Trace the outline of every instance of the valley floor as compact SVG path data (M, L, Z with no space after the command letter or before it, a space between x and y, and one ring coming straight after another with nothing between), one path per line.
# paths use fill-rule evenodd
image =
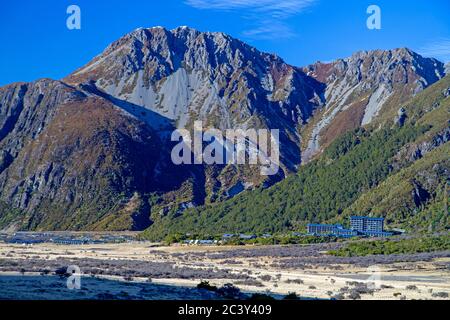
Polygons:
M141 285L146 282L155 285L166 285L186 289L195 287L202 280L209 281L211 285L220 286L230 282L245 292L269 293L278 296L294 292L301 297L327 299L333 298L338 299L449 299L450 291L450 252L360 257L336 257L325 254L327 250L334 250L343 244L337 243L300 246L228 247L190 247L184 246L156 247L144 242L135 243L83 245L75 246L48 244L41 244L30 246L0 243L0 276L5 286L26 286L24 276L39 286L39 281L44 281L40 275L53 275L56 269L70 265L77 265L83 274L91 276L88 281L82 281L82 290L94 290L87 298L95 299L101 292L95 292L96 279L118 280L128 285L131 290L135 290L131 284ZM208 296L197 290L188 291L190 299L204 299ZM152 297L164 299L172 299L177 295L158 295L150 290ZM150 296L135 296L146 299ZM113 290L109 293L117 298ZM8 295L0 298L14 298ZM184 299L187 293L182 291ZM23 298L18 294L17 298Z

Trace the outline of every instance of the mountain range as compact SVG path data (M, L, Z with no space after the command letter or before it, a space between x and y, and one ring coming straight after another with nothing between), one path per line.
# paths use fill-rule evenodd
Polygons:
M61 80L42 79L31 83L16 83L0 88L0 227L7 230L146 230L148 237L159 238L171 232L190 232L200 229L211 232L280 231L298 228L308 221L335 221L357 210L390 218L391 225L431 228L446 228L448 213L439 214L441 200L446 194L442 186L448 182L449 96L449 80L443 63L435 59L425 58L407 48L358 52L348 58L302 67L289 65L276 55L261 52L239 40L218 32L202 32L186 27L169 30L157 27L137 29L114 42L90 62ZM169 135L176 129L192 129L195 120L202 120L205 128L232 129L280 129L281 170L277 176L266 177L253 165L173 165L169 156L173 146Z

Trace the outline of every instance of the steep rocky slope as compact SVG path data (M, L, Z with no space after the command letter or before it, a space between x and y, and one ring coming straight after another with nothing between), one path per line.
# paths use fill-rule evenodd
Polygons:
M0 191L1 223L6 226L13 224L18 228L51 230L86 229L142 230L151 224L147 194L155 191L166 192L180 188L181 182L192 179L192 171L172 165L166 159L159 136L147 125L101 97L91 96L61 82L46 79L31 83L18 83L1 88L1 124ZM161 162L168 163L163 169L155 167ZM101 222L115 214L115 221Z
M151 223L149 211L163 215L207 202L214 202L234 195L246 189L278 181L288 173L295 171L300 163L300 141L298 129L321 103L320 92L321 85L297 68L287 65L278 57L263 53L222 33L203 33L187 28L179 28L171 31L161 28L137 29L115 42L90 63L61 81L43 80L32 83L13 84L0 89L0 142L2 146L0 157L0 178L3 225L15 222L17 226L28 229L143 229ZM280 130L282 170L275 177L263 177L257 168L250 166L174 166L169 159L173 144L168 139L175 128L191 129L194 120L203 120L205 127L244 129L274 128Z
M348 58L325 64L319 62L304 69L307 74L326 85L325 97L326 105L312 120L303 132L304 144L303 161L307 162L319 153L332 142L334 138L347 131L372 124L379 121L383 113L392 113L393 108L396 112L405 102L430 85L441 79L445 75L443 63L434 59L424 58L408 49L402 47L401 49L389 50L364 51L356 53Z
M297 68L288 65L276 56L260 52L240 41L222 33L204 33L185 27L169 30L162 28L138 29L115 42L91 62L67 77L65 81L72 84L89 83L106 94L152 111L173 122L176 128L192 128L193 121L202 120L205 128L211 127L223 130L230 128L275 128L281 130L283 164L290 170L295 170L300 161L298 128L308 120L316 108L322 105L321 92L323 86ZM152 119L136 114L142 119L147 121L153 127L159 125Z
M413 142L400 149L393 159L393 170L400 170L392 175L377 187L365 193L347 209L345 213L362 212L379 216L386 216L388 220L398 222L410 229L426 229L433 231L444 226L450 227L450 213L443 210L448 199L448 187L450 181L450 75L446 77L404 105L403 111L410 121L430 129Z
M52 120L56 112L58 105L81 99L86 95L61 82L47 79L43 79L33 83L16 83L0 88L0 149L2 154L0 162L0 174L8 165L8 159L12 159L16 157L25 144L29 141L36 138L42 131Z
M87 228L107 216L115 208L125 204L134 192L144 192L151 189L153 171L160 149L156 135L145 126L123 114L108 102L95 98L84 98L59 105L52 120L37 137L26 142L11 164L0 174L0 184L2 192L1 200L16 208L24 211L20 221L27 229L39 229L58 230ZM141 229L151 224L148 217L137 216L127 225L127 229Z

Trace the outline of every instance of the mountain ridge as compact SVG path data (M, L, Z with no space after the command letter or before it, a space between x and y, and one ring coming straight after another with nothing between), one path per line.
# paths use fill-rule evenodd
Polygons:
M329 64L318 63L305 67L291 66L275 55L265 53L223 33L202 32L186 27L169 30L160 27L137 29L114 42L90 62L60 81L43 79L30 83L17 83L0 88L0 203L0 225L11 226L16 210L21 210L18 228L45 229L142 230L159 219L173 214L180 215L188 208L220 202L247 190L266 188L298 171L300 167L316 158L338 137L357 128L380 125L398 115L403 104L443 77L443 64L434 59L424 58L408 49L363 51ZM278 176L263 178L253 166L191 166L177 167L170 164L170 151L173 144L167 140L168 133L178 128L192 129L193 120L203 120L206 127L242 129L254 128L281 129L281 170ZM75 111L79 109L102 120L96 123ZM77 172L82 173L84 183L76 184ZM76 139L68 139L68 132L60 131L65 126ZM309 149L305 141L315 141L313 150ZM66 115L78 120L72 123L67 122ZM92 194L98 194L98 199L87 201ZM78 154L79 164L69 160ZM145 153L139 149L148 147L151 152ZM146 171L146 181L139 175ZM130 150L124 140L134 146ZM51 141L58 141L62 146L57 146ZM90 141L99 145L98 151ZM56 190L65 190L60 196Z

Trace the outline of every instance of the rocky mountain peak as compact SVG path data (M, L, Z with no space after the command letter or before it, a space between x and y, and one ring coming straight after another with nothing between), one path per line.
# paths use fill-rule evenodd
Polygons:
M109 75L108 70L116 69L121 76L128 73L134 73L140 70L150 71L149 77L153 82L158 81L181 67L189 68L197 70L209 70L217 67L221 64L225 64L235 69L243 67L248 63L255 60L255 55L262 59L275 59L274 56L264 54L238 40L220 32L201 32L188 27L180 27L170 30L160 27L152 28L139 28L117 40L107 47L105 51L88 64L69 76L66 81L73 83L77 83ZM227 68L218 71L226 72ZM145 70L146 65L150 65L147 70Z
M170 31L161 27L137 29L111 44L105 51L85 66L68 76L65 81L74 85L85 83L91 83L99 90L111 96L147 109L176 122L176 127L188 127L193 119L202 119L220 128L257 126L262 122L263 126L289 128L295 137L296 126L305 122L315 108L322 103L317 83L305 75L301 69L292 67L275 55L263 53L239 40L221 32L201 32L188 27L179 27Z
M302 159L307 162L320 152L335 136L357 127L371 124L385 110L391 110L388 106L399 109L397 103L402 103L444 77L444 64L435 59L423 57L407 48L400 48L391 50L360 51L347 58L328 63L319 62L304 68L305 73L326 85L326 90L324 94L326 102L319 119L306 135L308 142Z
M426 86L437 81L445 75L443 63L433 58L425 58L407 48L397 48L399 49L387 50L360 51L345 59L339 59L334 62L326 64L319 62L305 68L306 72L320 81L330 83L340 78L344 78L350 82L357 83L366 82L363 86L367 87L384 83L391 86L399 83L403 84L416 81L421 83Z
M194 121L203 120L204 128L233 129L280 129L282 174L295 171L300 164L300 136L298 130L323 103L323 85L307 75L300 69L287 64L276 55L261 52L252 46L221 32L203 32L187 27L180 27L170 30L160 27L136 29L113 43L87 65L74 72L64 80L89 95L96 95L108 100L154 129L161 139L167 139L175 128L192 129ZM237 185L259 185L264 182L260 176L237 173L245 177L224 178L220 173L209 179L226 192ZM232 186L223 181L234 181ZM162 145L169 145L167 140Z

